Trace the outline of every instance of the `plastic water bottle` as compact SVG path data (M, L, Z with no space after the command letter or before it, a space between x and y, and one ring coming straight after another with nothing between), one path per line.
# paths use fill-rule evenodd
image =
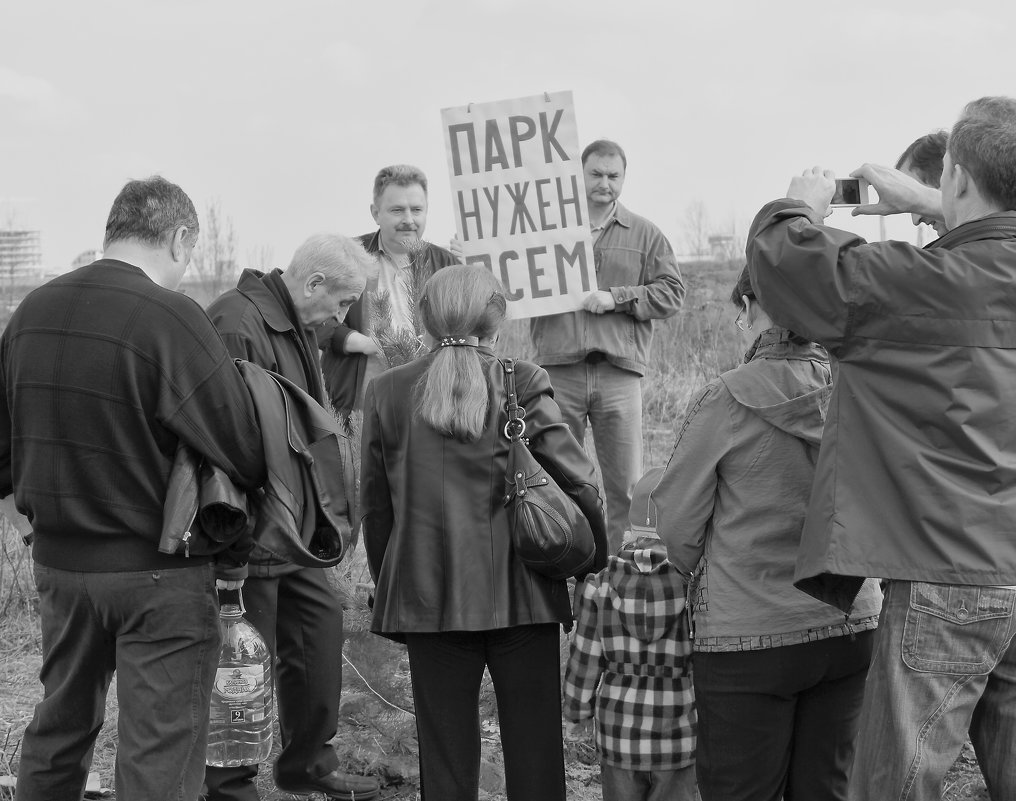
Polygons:
M257 629L243 618L242 596L238 593L239 603L220 604L220 624L222 632L222 646L211 697L209 734L206 755L206 764L218 767L231 767L261 763L268 758L272 747L273 705L272 659L269 649Z

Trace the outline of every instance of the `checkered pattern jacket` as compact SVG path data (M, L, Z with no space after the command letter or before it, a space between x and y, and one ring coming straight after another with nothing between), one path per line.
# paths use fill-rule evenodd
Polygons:
M691 648L684 614L675 611L675 603L683 597L683 583L677 568L667 561L664 545L625 551L610 558L607 567L584 583L565 681L565 716L576 722L596 716L597 740L602 762L621 768L647 771L672 770L693 765L697 722L690 666Z

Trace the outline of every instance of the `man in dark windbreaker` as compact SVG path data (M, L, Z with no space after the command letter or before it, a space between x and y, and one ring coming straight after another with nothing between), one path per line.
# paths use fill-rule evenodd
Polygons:
M1016 490L1016 272L1016 99L989 96L968 104L950 135L938 191L885 168L866 165L855 173L874 183L880 202L862 212L907 212L944 219L948 232L923 249L895 241L867 243L857 235L822 225L833 190L833 174L815 168L792 180L787 197L764 206L752 224L746 249L753 285L774 320L823 344L839 362L796 571L797 587L848 611L865 576L889 579L874 658L867 681L849 793L853 801L940 799L942 778L970 734L991 798L1016 798L1016 774L1011 752L1016 738Z

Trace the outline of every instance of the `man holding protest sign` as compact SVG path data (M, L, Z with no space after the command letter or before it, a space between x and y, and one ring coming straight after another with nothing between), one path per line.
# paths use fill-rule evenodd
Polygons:
M458 235L451 248L468 263L483 263L501 279L513 319L530 318L536 361L548 370L564 417L580 442L591 425L607 501L610 549L617 550L627 524L632 490L642 471L642 378L648 365L654 320L670 317L679 310L686 292L671 245L656 226L618 204L627 166L623 149L613 141L597 140L580 155L572 92L559 92L444 109L442 115Z
M531 319L531 333L538 363L549 372L557 401L575 436L582 442L588 424L591 428L607 500L608 536L611 552L617 550L627 523L633 486L642 473L642 398L641 381L649 362L654 320L668 318L679 311L686 291L671 244L655 225L625 208L618 201L626 175L626 156L620 145L607 140L596 140L583 150L582 161L597 288L584 297L580 310Z

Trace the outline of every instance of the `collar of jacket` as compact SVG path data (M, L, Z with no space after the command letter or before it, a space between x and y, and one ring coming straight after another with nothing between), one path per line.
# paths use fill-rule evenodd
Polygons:
M974 241L990 239L1009 239L1016 238L1016 211L1005 211L991 214L958 226L927 245L925 249L951 248Z
M784 328L775 326L760 333L744 356L744 363L748 363L757 358L791 358L815 360L827 362L828 356L822 347L814 343L797 344L792 339L792 332Z
M380 228L372 234L366 235L359 238L365 250L368 254L375 255L382 252L380 234ZM424 254L429 254L429 251L436 246L431 243L421 239L420 242L421 248L418 256Z
M365 250L370 254L376 254L380 252L380 228L372 234L366 235L360 238Z
M609 557L608 561L611 566L611 572L616 572L632 574L642 574L658 572L666 565L673 567L668 561L666 547L658 540L651 545L630 543L625 542L619 554Z
M276 269L267 274L249 268L244 269L237 284L237 290L253 304L268 326L277 332L296 331L295 325L278 299L267 286L266 282L275 280L281 282L281 271ZM283 285L283 289L288 292L287 288Z
M626 228L630 228L632 224L632 213L625 207L619 201L616 201L616 206L613 218L616 222Z

